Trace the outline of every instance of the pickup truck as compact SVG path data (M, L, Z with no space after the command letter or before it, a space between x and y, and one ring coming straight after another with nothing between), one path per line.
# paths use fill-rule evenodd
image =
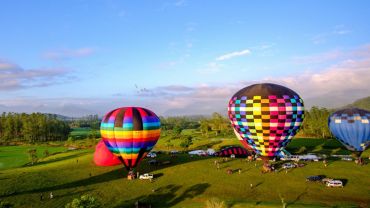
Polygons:
M144 180L146 179L149 180L154 178L153 174L146 173L142 175L140 175L139 179Z

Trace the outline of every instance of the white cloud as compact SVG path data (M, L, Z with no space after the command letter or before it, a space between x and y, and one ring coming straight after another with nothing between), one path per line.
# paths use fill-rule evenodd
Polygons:
M53 85L63 82L67 81L72 78L65 76L71 71L64 68L51 68L29 69L25 69L17 65L10 62L6 61L0 59L0 91L15 90L25 88L37 87L41 87Z
M293 63L298 64L311 64L320 63L337 60L347 55L342 51L340 50L333 50L331 51L322 53L306 56L297 56L292 58Z
M237 51L229 53L222 55L215 59L218 61L222 61L230 59L236 57L248 55L251 53L250 50L246 49L245 50L239 51Z
M370 95L370 46L365 46L358 49L350 51L341 51L339 58L331 59L336 62L328 66L299 74L291 74L290 76L278 77L269 77L259 80L239 80L239 82L227 83L222 83L211 85L204 84L196 86L174 85L166 85L153 88L141 88L137 87L138 91L131 94L118 94L109 98L63 98L53 99L23 98L7 100L0 98L0 110L4 109L8 111L29 111L51 112L74 116L79 116L96 113L102 115L112 109L123 106L141 106L151 109L159 115L194 115L199 114L208 115L214 112L226 113L229 99L239 90L244 87L257 83L270 82L286 86L294 90L304 99L306 107L310 107L316 105L323 107L340 107L350 103L357 99L365 97ZM14 83L8 82L9 85L17 85L15 78Z
M87 47L86 48L70 49L64 49L46 52L43 56L47 59L54 60L62 60L66 59L83 57L88 56L94 53L96 49Z

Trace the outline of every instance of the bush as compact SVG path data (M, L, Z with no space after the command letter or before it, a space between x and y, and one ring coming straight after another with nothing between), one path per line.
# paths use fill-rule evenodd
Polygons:
M8 203L9 202L0 201L0 208L9 208L13 207L12 204Z
M76 198L70 203L66 204L65 208L96 208L100 207L100 204L94 197L87 194L84 195L83 194L80 198Z
M216 198L212 198L206 201L206 208L227 208L227 206L224 201L222 201Z
M50 156L50 154L48 150L46 149L44 152L44 157L46 157Z

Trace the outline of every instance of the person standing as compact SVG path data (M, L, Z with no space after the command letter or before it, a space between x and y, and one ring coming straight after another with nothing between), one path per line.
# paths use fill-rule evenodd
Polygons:
M54 193L50 192L50 199L53 199L53 194Z

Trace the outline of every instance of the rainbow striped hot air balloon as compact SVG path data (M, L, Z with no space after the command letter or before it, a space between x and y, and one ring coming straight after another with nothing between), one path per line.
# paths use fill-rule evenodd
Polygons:
M123 107L114 110L106 114L102 120L100 129L103 141L110 151L115 155L119 157L121 161L128 170L132 171L155 145L160 136L160 120L156 114L147 109L139 107Z

